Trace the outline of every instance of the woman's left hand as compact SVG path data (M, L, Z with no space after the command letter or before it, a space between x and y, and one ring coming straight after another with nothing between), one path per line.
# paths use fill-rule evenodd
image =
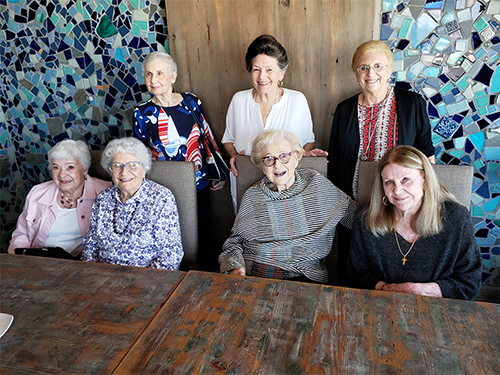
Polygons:
M309 151L304 150L304 156L307 157L326 157L328 156L328 152L320 149L318 148L316 148Z
M211 181L211 183L210 190L215 191L222 189L225 185L226 185L227 181Z
M408 283L392 284L386 284L380 289L385 291L405 293L442 298L442 292L438 284L433 282L427 283L418 283L406 282Z

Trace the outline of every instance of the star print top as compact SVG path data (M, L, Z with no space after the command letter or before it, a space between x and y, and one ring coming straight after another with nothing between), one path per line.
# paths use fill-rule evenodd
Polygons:
M98 195L92 208L89 231L84 239L84 250L82 256L83 261L143 267L177 270L183 257L179 219L175 198L170 190L145 178L137 193L123 204L120 199L120 190L114 185L108 188Z

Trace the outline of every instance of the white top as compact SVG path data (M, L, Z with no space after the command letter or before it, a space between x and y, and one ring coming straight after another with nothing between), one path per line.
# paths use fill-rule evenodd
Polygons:
M311 115L306 97L300 92L284 88L282 97L279 102L273 105L264 125L262 121L260 106L252 97L252 89L237 92L233 97L228 109L226 120L226 128L222 139L222 143L233 143L236 150L239 154L244 149L246 155L250 155L253 141L262 130L271 129L277 129L290 131L297 135L302 146L315 141Z
M77 208L71 209L65 209L57 206L57 214L56 219L49 233L45 246L50 247L54 247L58 246L62 248L72 255L76 256L80 255L83 249L83 238L78 220Z

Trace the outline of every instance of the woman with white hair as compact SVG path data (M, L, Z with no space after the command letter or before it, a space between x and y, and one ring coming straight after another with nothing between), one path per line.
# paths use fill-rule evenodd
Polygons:
M111 141L104 150L101 159L101 166L110 173L114 185L102 192L96 199L92 209L89 231L84 240L84 250L81 258L85 261L174 270L178 270L183 256L179 218L175 198L169 189L144 177L152 168L151 152L136 138L123 138Z
M318 172L311 169L297 169L304 152L298 137L292 132L280 130L267 130L260 133L254 140L251 155L252 163L261 167L265 177L246 191L244 195L230 235L223 246L223 251L219 258L221 272L241 275L324 283L328 283L328 274L325 262L326 256L330 253L336 226L346 213L351 203L350 198Z
M90 177L87 173L91 163L91 157L87 145L82 141L77 141L66 139L56 144L48 153L49 169L52 175L52 180L33 187L27 196L23 211L19 217L8 249L8 253L32 253L27 249L54 248L62 248L53 256L69 258L79 257L83 249L83 238L87 233L89 226L91 209L95 198L100 192L111 185L109 182Z

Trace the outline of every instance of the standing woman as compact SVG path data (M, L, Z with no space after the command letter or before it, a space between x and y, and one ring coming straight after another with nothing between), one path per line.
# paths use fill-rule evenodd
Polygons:
M150 100L136 107L134 113L134 136L141 140L152 152L154 159L158 160L179 161L191 161L195 163L198 215L199 243L208 245L211 232L209 225L210 221L209 212L209 188L214 191L223 188L227 181L210 181L204 158L204 146L198 125L194 120L182 95L173 91L173 86L177 77L177 65L169 54L162 52L154 52L147 55L142 64L145 83L148 90L153 96ZM205 115L201 101L194 94L185 93L200 123L203 124L205 136L218 149ZM200 250L201 265L205 270L216 266L216 258L218 254L208 255L209 248Z
M236 157L243 154L250 155L253 141L263 130L274 129L290 131L297 136L305 152L305 156L327 156L326 152L317 149L313 150L315 138L313 131L313 124L307 100L301 92L288 89L282 87L284 76L289 63L286 51L282 45L271 35L261 35L254 40L248 48L245 57L246 69L251 75L253 88L238 92L234 95L229 106L226 118L226 127L222 142L231 157L230 166L233 173L231 185L234 207L236 207L236 189L235 178L238 174L235 164Z
M392 72L393 56L388 46L381 41L371 40L360 45L353 56L351 67L362 92L340 103L336 109L332 126L329 150L328 176L332 183L357 200L359 161L379 161L386 152L398 145L409 145L415 147L424 153L431 163L435 163L434 149L431 138L431 130L425 102L419 94L389 86L389 79ZM350 230L340 225L338 229L339 239L339 257L337 274L342 285L350 239Z

